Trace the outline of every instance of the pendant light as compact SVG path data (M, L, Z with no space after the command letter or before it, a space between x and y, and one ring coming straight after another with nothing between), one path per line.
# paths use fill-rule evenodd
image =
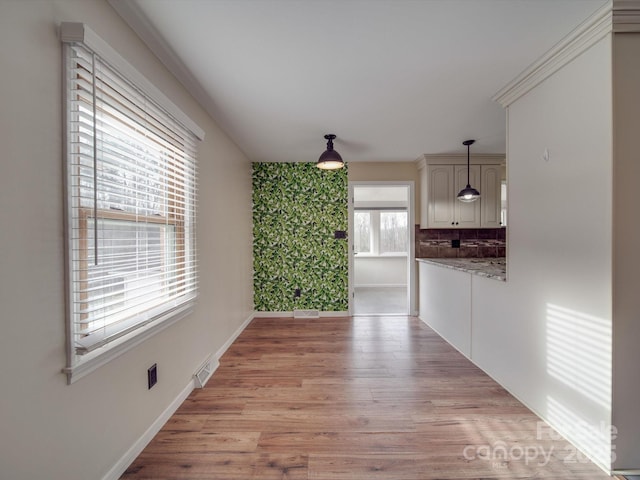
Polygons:
M457 196L458 200L467 203L474 202L480 198L480 192L470 186L469 180L470 172L470 147L476 140L467 140L463 142L463 145L467 146L467 183L466 187L459 192Z
M344 166L344 162L341 157L340 154L333 149L333 141L337 136L334 134L328 134L323 137L327 140L327 147L326 151L322 153L317 162L317 167L324 170L334 170L342 168Z

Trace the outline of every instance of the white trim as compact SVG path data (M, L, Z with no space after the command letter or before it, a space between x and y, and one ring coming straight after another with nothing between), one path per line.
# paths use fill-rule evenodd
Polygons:
M386 258L385 259L392 258L390 259L397 258L407 258L408 254L403 252L397 253L399 252L385 252L380 254L376 254L359 252L355 255L355 259L361 258L376 259Z
M406 288L408 284L356 284L355 283L354 288Z
M636 0L614 0L613 5L613 30L617 33L622 32L626 33L633 32L640 32L640 1Z
M347 311L321 311L320 313L320 317L323 318L334 318L332 317L346 318L350 317L349 312Z
M408 188L408 203L407 207L409 240L409 245L407 253L407 283L408 287L407 304L407 311L406 315L411 315L417 311L416 290L417 283L416 276L415 247L415 181L349 181L348 220L349 258L348 269L349 313L353 315L353 301L355 277L354 270L355 255L353 254L354 250L354 228L353 224L354 210L354 187L359 186L403 186ZM386 258L383 256L377 256L374 258ZM387 258L398 258L391 256Z
M255 318L293 318L293 311L257 311L253 314ZM319 311L320 318L330 318L337 317L341 318L350 316L349 311Z
M118 480L131 464L150 442L180 406L187 398L194 389L194 382L192 378L179 394L153 422L145 432L134 443L127 451L102 478L102 480Z
M391 210L402 211L406 210L408 206L406 201L377 201L374 200L370 201L362 201L354 202L354 208L357 210L378 209Z
M107 0L111 6L138 36L149 49L178 80L212 118L219 118L221 112L217 109L213 100L200 83L158 31L151 23L135 1L128 0Z
M289 318L289 317L293 318L293 311L286 312L288 311L255 311L255 318Z
M550 422L549 419L535 408L527 401L522 398L515 392L506 386L506 383L498 379L498 378L487 371L474 360L471 355L467 355L456 346L451 343L443 336L428 322L418 315L418 319L437 334L444 341L455 349L474 365L499 385L509 392L516 399L535 414L540 419L549 425L559 433L564 439L575 447L598 467L611 476L612 471L604 465L602 464L586 452L569 437L561 430L561 426Z
M62 368L62 373L67 374L67 382L69 385L75 382L121 355L158 333L184 318L193 312L193 304L191 303L181 310L168 312L166 320L158 320L145 327L143 327L120 339L110 343L107 350L98 349L84 356L82 362L71 367Z
M467 154L423 154L415 160L415 162L419 170L426 168L426 166L431 164L442 165L449 165L466 164L467 160ZM494 153L492 154L470 154L470 164L475 165L492 165L499 164L501 165L506 163L506 154Z
M508 84L495 94L492 100L498 102L504 107L508 106L545 80L591 47L613 31L612 10L612 3L608 2L576 28Z
M596 459L587 453L583 448L572 441L572 439L563 432L558 424L552 422L536 408L527 401L522 398L519 394L507 387L505 382L500 381L497 377L484 370L473 358L465 357L473 364L489 377L503 388L517 400L521 403L540 419L560 434L567 442L575 447L582 454L594 464L608 475L612 474L611 469L601 463Z
M134 443L127 451L102 478L102 480L118 480L131 464L150 442L195 388L195 382L193 376L190 381L172 402L168 406L152 423L146 431ZM249 324L255 315L254 311L238 328L216 353L207 357L203 364L210 360L214 366L212 373L208 378L217 370L220 358Z
M205 132L178 107L156 87L139 72L115 50L103 40L85 24L73 22L61 22L60 27L60 38L63 43L81 43L87 46L131 82L137 86L194 134L200 140L204 140Z
M218 349L214 355L214 358L218 361L238 337L256 316L256 312L252 312L248 318L242 323L225 343Z

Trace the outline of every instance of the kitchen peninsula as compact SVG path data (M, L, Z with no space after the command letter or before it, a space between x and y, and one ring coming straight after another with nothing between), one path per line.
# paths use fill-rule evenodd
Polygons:
M505 257L487 257L483 258L417 258L419 270L419 318L468 358L472 359L472 343L473 321L478 292L486 289L502 291L506 286L506 266Z
M417 261L481 276L497 280L506 281L506 261L505 257L494 257L492 258L416 258Z

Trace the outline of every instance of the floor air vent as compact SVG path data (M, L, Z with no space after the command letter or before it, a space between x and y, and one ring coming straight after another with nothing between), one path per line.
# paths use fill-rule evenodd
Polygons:
M210 358L204 364L194 375L194 382L196 388L203 388L206 383L213 373L218 366L218 362Z
M319 311L317 310L294 310L293 313L294 318L319 318Z

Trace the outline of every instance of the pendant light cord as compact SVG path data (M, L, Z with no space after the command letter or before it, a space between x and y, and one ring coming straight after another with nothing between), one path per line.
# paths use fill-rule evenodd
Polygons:
M471 186L470 185L470 144L467 144L467 151L468 149L467 156L467 187Z

